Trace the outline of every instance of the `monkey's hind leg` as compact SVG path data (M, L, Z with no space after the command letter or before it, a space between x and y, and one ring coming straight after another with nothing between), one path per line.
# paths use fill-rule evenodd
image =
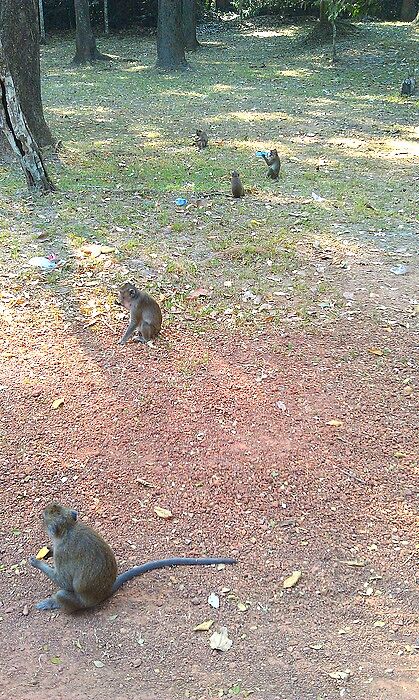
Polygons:
M139 342L146 343L151 340L157 335L155 327L147 321L143 321L139 329Z
M50 610L63 609L67 612L74 612L85 608L75 593L62 589L61 589L52 596L39 602L36 606L37 609L42 610Z
M39 610L52 610L59 609L61 606L55 601L53 597L50 597L43 600L36 604L36 608Z

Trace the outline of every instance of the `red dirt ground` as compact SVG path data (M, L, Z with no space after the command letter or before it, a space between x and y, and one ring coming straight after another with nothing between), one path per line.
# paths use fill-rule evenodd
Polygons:
M413 370L408 331L371 330L359 320L348 327L338 325L318 333L201 338L171 329L151 348L131 344L121 350L107 334L60 327L45 329L11 326L1 337L0 394L2 398L0 495L1 529L0 629L2 633L0 698L21 700L70 699L166 700L215 698L239 692L259 700L326 700L343 697L365 700L413 700L418 697L419 655L416 516L419 490L413 462L416 430L415 393L408 393ZM150 573L130 583L101 609L75 616L37 612L33 605L51 591L51 584L25 561L46 542L39 523L41 508L53 498L72 506L112 544L121 568L166 555L236 555L240 563L221 571L211 568L169 570ZM234 646L225 653L210 650L210 632L193 632L194 625L210 618L227 627ZM285 592L282 582L296 569L303 573L296 587ZM173 520L161 520L152 511L156 505L171 509ZM220 610L211 609L206 600L211 591L220 594ZM335 680L327 674L350 670L348 680ZM372 346L385 350L382 358L367 351ZM62 408L51 410L53 399L63 397ZM250 603L248 611L238 611L237 601ZM332 418L342 420L342 426L327 425ZM147 479L154 487L146 488L139 479ZM238 596L229 599L226 587Z

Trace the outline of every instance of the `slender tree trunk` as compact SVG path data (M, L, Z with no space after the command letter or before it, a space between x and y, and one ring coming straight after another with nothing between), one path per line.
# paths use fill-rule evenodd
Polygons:
M321 26L326 28L330 25L327 14L326 8L326 4L325 0L320 0L319 7L319 18L320 24Z
M110 57L99 52L97 48L90 21L89 0L74 0L76 27L76 52L74 57L72 63L77 65L84 64L100 60L109 60Z
M412 21L416 24L417 23L419 23L419 10L418 12L415 19Z
M39 14L40 37L40 41L41 45L46 43L46 39L45 26L44 17L43 0L38 0Z
M0 34L8 67L11 73L21 106L30 130L30 131L39 147L55 143L53 137L46 123L43 111L41 92L38 5L37 0L1 0Z
M182 29L182 0L158 0L157 50L157 67L167 70L180 70L187 68L187 62L185 56L184 39Z
M200 45L197 39L196 31L197 25L197 7L196 0L182 0L182 27L186 52L187 51L194 51L198 49Z
M53 191L55 188L49 178L36 143L29 129L20 105L11 74L8 68L2 43L0 38L0 91L1 95L0 112L0 129L6 137L24 172L29 189L45 193Z
M401 20L410 22L414 20L416 16L417 12L416 0L403 0L401 8Z
M105 35L109 37L109 19L108 4L108 0L104 0L104 25Z
M337 63L337 58L336 39L336 31L337 33L336 26L336 22L334 18L332 21L332 59L333 63Z

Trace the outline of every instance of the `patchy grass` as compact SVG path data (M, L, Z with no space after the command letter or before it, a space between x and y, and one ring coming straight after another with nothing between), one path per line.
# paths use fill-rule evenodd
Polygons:
M303 29L295 26L264 27L263 22L203 34L204 49L190 56L191 70L178 74L158 74L154 69L155 51L153 39L121 38L100 39L100 48L116 57L113 63L83 68L68 67L73 51L72 39L53 39L42 50L43 91L46 117L63 146L58 159L49 159L49 170L60 191L46 198L33 200L24 192L20 171L0 168L2 186L0 231L3 286L8 292L7 303L36 314L39 322L48 318L88 318L103 312L112 328L118 315L112 303L118 283L130 276L160 298L170 324L186 314L200 333L211 322L228 324L333 321L343 307L339 276L351 255L361 266L374 255L376 235L401 228L406 236L414 235L418 185L412 173L419 149L415 120L418 99L403 100L398 90L417 39L417 28L393 24L360 25L360 31L339 43L339 64L332 66L323 48L302 48ZM30 256L55 252L68 261L63 271L42 275L24 267ZM283 166L279 183L270 182L254 152L274 146L281 152ZM78 255L81 244L93 241L115 246L115 253L92 260ZM229 199L229 170L239 169L248 194L241 202ZM191 144L195 127L206 128L211 146L200 154ZM190 303L186 298L194 287L206 287L208 295ZM186 196L191 206L184 211L173 204L177 196ZM50 234L47 242L36 239L42 231ZM117 57L135 57L133 62L120 62Z

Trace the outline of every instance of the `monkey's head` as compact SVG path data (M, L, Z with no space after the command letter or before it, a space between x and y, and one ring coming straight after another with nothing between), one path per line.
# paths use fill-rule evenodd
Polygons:
M233 178L239 178L239 173L236 171L232 171L231 176Z
M269 154L271 157L276 156L278 156L278 152L277 149L271 149Z
M74 525L77 520L77 511L64 507L59 504L54 502L45 508L42 515L43 524L46 531L51 537L58 538Z
M130 309L132 303L138 295L138 291L136 287L132 283L128 282L123 284L120 288L119 293L119 301L125 308Z
M203 132L201 129L197 129L196 131L196 135L199 137L202 136Z

